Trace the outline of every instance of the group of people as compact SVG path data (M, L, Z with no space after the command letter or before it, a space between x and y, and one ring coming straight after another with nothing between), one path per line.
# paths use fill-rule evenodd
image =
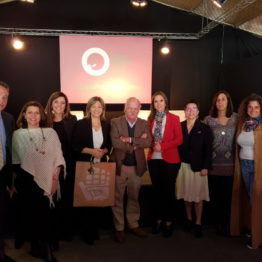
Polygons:
M262 185L260 153L262 149L262 129L261 116L262 98L255 94L248 96L240 105L238 114L234 113L230 95L225 91L219 91L214 97L209 114L203 121L199 120L199 106L196 100L189 100L184 107L186 120L181 123L179 117L169 112L167 96L160 91L153 94L148 121L138 118L141 102L135 97L131 97L126 100L123 116L112 119L110 125L105 118L105 103L101 97L93 97L87 102L85 118L78 120L71 114L67 96L61 92L56 92L51 95L45 108L36 101L27 102L23 107L16 122L16 131L13 117L4 111L8 101L9 87L6 83L0 81L0 223L0 261L15 261L4 253L4 240L7 229L6 224L8 220L8 206L11 197L15 199L16 212L15 235L15 247L20 248L26 240L31 242L30 254L47 262L57 261L52 251L59 249L59 239L70 239L72 235L72 211L75 161L111 161L116 162L115 203L112 209L115 231L114 240L122 244L126 238L125 229L139 237L146 237L147 233L139 225L140 210L138 197L141 185L141 178L148 168L152 184L152 202L154 207L152 221L152 234L162 233L164 237L171 237L173 230L175 198L184 200L186 215L185 230L193 232L197 238L202 237L202 224L203 201L210 201L213 220L218 234L233 235L247 234L249 248L256 248L262 244L262 212L259 206L262 196ZM95 240L99 239L97 218L98 208L86 207L79 210L79 223L83 224L82 231L83 239L89 244L93 244ZM147 157L144 151L148 148Z

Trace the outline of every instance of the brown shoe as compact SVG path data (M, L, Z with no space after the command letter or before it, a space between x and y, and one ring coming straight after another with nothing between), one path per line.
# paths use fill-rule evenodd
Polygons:
M135 227L137 228L130 228L129 231L133 234L141 238L144 238L148 236L148 235L144 230L139 227Z
M123 231L117 231L116 229L115 233L114 240L119 243L123 243L125 240L125 232Z

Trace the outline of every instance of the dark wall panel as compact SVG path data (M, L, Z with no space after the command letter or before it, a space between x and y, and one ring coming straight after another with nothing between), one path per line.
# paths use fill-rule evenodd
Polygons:
M211 103L211 99L214 93L220 89L226 89L231 93L233 101L236 106L243 97L252 92L256 92L262 95L262 79L261 75L262 61L262 40L247 33L226 27L224 34L224 39L222 39L222 27L218 27L202 39L189 41L175 40L169 41L171 48L171 54L168 56L161 55L159 50L164 41L153 40L153 58L152 93L158 90L165 92L169 99L171 109L183 109L183 106L186 101L193 98L199 100L201 107L201 117L207 114ZM10 84L11 88L10 98L7 110L16 116L24 103L30 100L38 100L45 106L48 98L51 93L60 89L59 48L58 37L53 37L29 36L24 38L27 45L26 49L21 52L13 50L10 46L11 37L0 35L0 79ZM123 111L123 105L113 105L107 107L109 111ZM73 105L73 109L83 109L85 105ZM221 66L221 48L223 45L223 63Z

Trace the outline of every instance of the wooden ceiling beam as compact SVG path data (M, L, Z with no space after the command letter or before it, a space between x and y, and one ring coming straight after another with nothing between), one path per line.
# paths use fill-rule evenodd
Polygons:
M258 0L257 1L251 4L231 17L228 18L226 22L235 26L239 26L247 22L248 21L252 20L262 14L262 1Z
M152 1L157 2L161 4L162 4L175 8L180 9L186 11L193 11L196 7L200 5L203 0L154 0Z

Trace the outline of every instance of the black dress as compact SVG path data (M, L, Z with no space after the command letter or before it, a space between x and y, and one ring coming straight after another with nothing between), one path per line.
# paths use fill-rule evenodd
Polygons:
M64 177L64 169L60 174L59 181L60 183L61 197L60 201L56 203L56 207L53 211L52 217L54 221L52 231L54 240L62 239L69 240L72 238L73 228L73 216L72 207L73 199L74 177L74 161L72 151L72 147L71 143L73 130L77 120L75 116L72 116L65 118L61 121L57 122L53 122L53 129L57 132L61 145L63 154L66 164L66 177Z

